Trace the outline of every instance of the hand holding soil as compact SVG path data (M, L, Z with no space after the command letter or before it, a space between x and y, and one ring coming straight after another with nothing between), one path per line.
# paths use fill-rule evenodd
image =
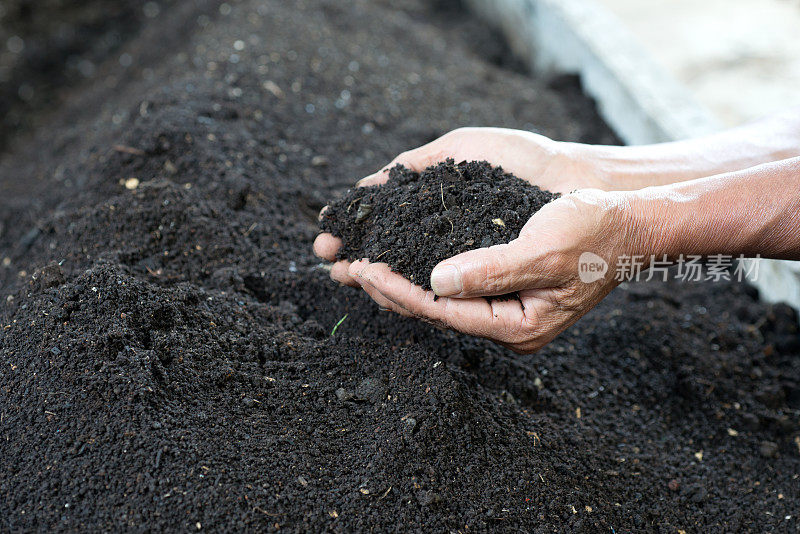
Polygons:
M475 248L441 263L427 280L428 272L403 268L412 260L423 265L431 256L431 250L403 250L409 259L394 257L394 245L382 244L372 250L350 245L343 250L341 239L328 233L319 235L313 247L319 256L335 262L330 275L340 282L365 289L382 307L474 335L489 338L518 352L531 352L539 349L590 309L616 285L612 276L602 283L584 284L578 279L577 260L585 250L598 250L599 243L608 256L621 250L623 233L613 224L624 224L615 217L616 209L598 188L570 194L546 206L532 217L518 221L521 232L476 244L470 238L463 250ZM565 145L529 132L492 128L467 128L454 131L427 145L400 155L381 171L361 180L359 186L379 186L389 179L389 170L398 165L418 171L451 157L472 160L491 157L492 162L531 183L558 193L567 193L573 189L610 186L588 161L568 156ZM460 235L462 228L450 219L443 178L441 191L435 191L435 217L442 217L441 230L449 240L452 256L471 234ZM344 211L352 212L351 222L358 225L375 210L390 209L363 198L370 193L353 192L342 200ZM498 218L487 214L477 220L504 231L512 222L503 219L498 211ZM482 203L492 204L491 192L466 207L477 211ZM382 263L349 262L358 252ZM504 295L517 292L518 299L488 299L483 297ZM329 229L331 213L323 210L323 230ZM507 206L506 212L517 214L523 211L519 206ZM379 216L393 221L397 216L380 212ZM522 191L507 194L525 195Z
M624 222L619 216L619 211L608 199L609 194L598 190L585 190L561 197L546 205L529 219L518 237L509 243L465 252L438 264L431 275L432 291L426 291L394 272L385 263L371 263L366 260L355 261L349 268L349 273L379 305L406 316L411 316L472 335L488 338L517 352L526 353L537 351L592 308L618 284L612 275L590 285L579 280L578 261L584 251L597 250L603 258L623 253L625 245ZM517 292L519 299L494 299L484 298Z
M419 279L428 272L398 268L391 227L414 222L389 221L387 229L375 237L385 252L366 251L323 232L314 243L315 253L334 262L330 276L343 283L361 287L383 308L477 336L488 338L519 352L535 352L591 309L619 283L613 271L588 284L580 280L578 263L586 251L612 264L622 257L641 257L645 269L653 257L669 261L684 255L740 255L800 259L800 205L796 195L800 157L726 173L734 165L788 155L783 144L763 145L757 141L771 130L792 129L797 119L793 114L702 139L642 147L606 147L560 143L532 134L510 130L473 128L457 130L421 148L400 154L391 164L418 170L449 157L488 158L525 179L555 192L573 191L536 210L518 234L505 235L509 242L483 242L473 250L453 250L454 257L440 261L430 273L430 282ZM447 233L447 226L438 219L450 221L450 235L456 231L445 200L442 178L441 207L436 213L438 228L423 225L423 235ZM437 256L404 244L403 255L424 264ZM473 210L511 192L499 188L483 198L472 197ZM358 182L360 186L376 186L387 182L387 168ZM356 208L355 226L371 214ZM455 235L448 244L458 248L466 237ZM335 228L324 219L332 217L323 210L323 229ZM348 201L347 211L368 193ZM490 298L516 293L518 300ZM368 258L350 264L358 251ZM765 190L776 193L768 198L758 193ZM375 263L389 253L389 263ZM505 228L503 218L491 219Z
M398 164L418 172L451 157L455 162L466 161L487 161L503 170L545 190L557 193L567 193L577 189L590 188L609 189L610 184L588 155L580 156L573 150L578 145L558 142L541 135L526 131L502 128L468 127L455 130L423 146L402 153L381 170L359 181L357 185L362 186L384 184L388 178L388 171Z
M590 158L574 154L574 144L556 142L544 136L524 131L499 128L459 128L423 146L400 154L379 171L360 180L357 185L361 187L379 185L387 182L389 170L398 165L417 172L450 158L457 162L466 161L486 161L544 190L563 194L578 189L591 188L610 189L610 183ZM334 263L330 276L338 282L355 287L361 286L349 274L350 262L336 257L342 241L328 233L322 233L314 241L314 250L317 255Z

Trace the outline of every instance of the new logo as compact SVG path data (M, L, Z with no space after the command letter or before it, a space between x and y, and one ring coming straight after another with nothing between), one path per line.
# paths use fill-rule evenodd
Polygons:
M588 284L603 279L608 270L608 263L601 257L591 252L583 252L579 258L578 265L578 273L581 281Z

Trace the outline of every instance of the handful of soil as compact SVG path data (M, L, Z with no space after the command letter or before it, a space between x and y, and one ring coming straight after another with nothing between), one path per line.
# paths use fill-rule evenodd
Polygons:
M539 188L483 161L472 161L455 164L452 158L417 173L399 165L390 170L388 182L380 186L363 187L351 190L342 198L329 206L320 223L321 230L342 239L343 244L336 258L351 260L366 258L374 262L386 262L390 268L424 289L430 289L430 273L439 262L465 251L509 242L517 237L522 228L532 215L559 195Z

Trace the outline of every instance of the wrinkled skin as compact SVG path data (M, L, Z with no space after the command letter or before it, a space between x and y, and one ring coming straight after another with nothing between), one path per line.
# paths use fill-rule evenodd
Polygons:
M579 279L578 262L582 252L591 251L604 258L612 258L617 252L611 245L617 210L602 206L604 193L598 190L586 190L565 196L547 205L530 219L516 239L508 244L466 252L438 264L432 276L434 291L425 291L390 270L386 264L357 261L351 264L348 272L379 305L403 315L412 316L472 335L489 338L517 352L528 353L538 350L593 307L617 285L613 272L607 272L604 278L592 283L585 283ZM456 269L459 283L436 282L436 277L447 265ZM486 300L483 296L505 294L518 291L519 300ZM445 276L452 279L452 275L444 269ZM434 299L434 292L443 298Z
M432 277L433 291L426 291L393 272L383 263L334 261L342 241L329 234L320 234L314 244L315 254L334 263L330 277L344 284L362 288L383 308L477 336L486 337L519 352L533 352L554 338L603 298L617 284L612 273L592 284L585 284L578 279L578 257L586 250L609 259L620 247L612 244L618 212L602 190L594 189L569 194L572 190L608 186L590 165L563 154L556 142L532 133L490 128L468 128L454 131L422 147L401 154L380 171L359 181L358 186L383 184L388 178L388 170L399 163L417 172L450 156L456 160L486 160L542 188L566 194L545 207L528 221L517 239L508 244L466 252L439 264ZM436 280L443 266L455 266L460 274L461 290ZM480 297L507 293L519 291L520 300L488 300ZM441 297L434 301L434 290Z

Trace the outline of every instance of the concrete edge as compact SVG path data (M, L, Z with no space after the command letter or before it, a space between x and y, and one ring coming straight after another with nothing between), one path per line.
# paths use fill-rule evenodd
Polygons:
M527 60L534 71L542 73L575 73L580 75L584 91L596 101L601 115L623 141L629 144L645 144L671 141L705 135L720 130L721 124L710 111L695 100L689 91L667 73L643 50L642 46L616 16L593 0L466 0L469 7L493 25L502 30L515 53ZM785 302L800 310L800 262L769 260L758 260L757 277L750 282L759 290L761 298L769 302Z

